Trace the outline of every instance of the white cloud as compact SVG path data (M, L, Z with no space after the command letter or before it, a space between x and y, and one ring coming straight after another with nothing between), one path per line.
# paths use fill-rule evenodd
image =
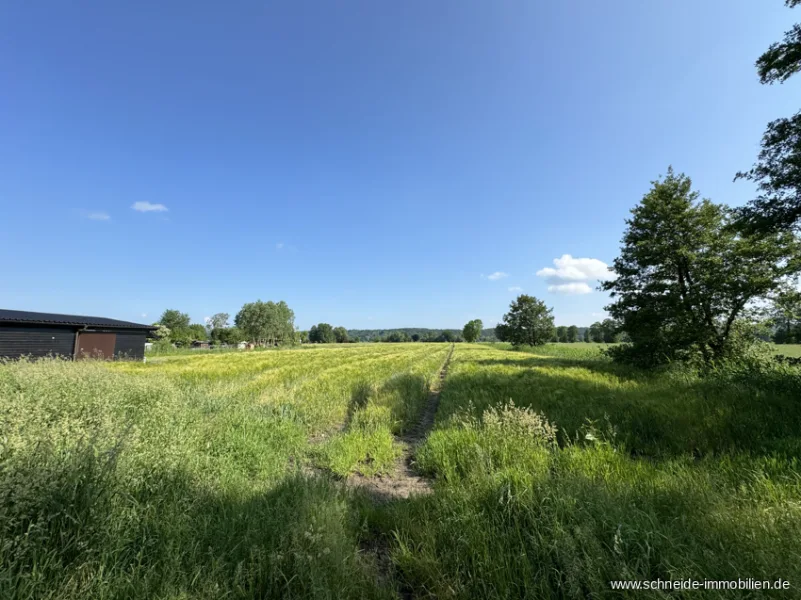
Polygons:
M576 283L571 283L552 285L548 285L548 292L570 295L580 295L592 293L592 288L587 283L581 282Z
M487 280L488 279L493 281L502 279L508 277L509 275L508 273L497 271L487 276Z
M509 293L510 292L522 292L522 287L516 286L512 286L508 288Z
M147 313L142 313L141 316L142 318L146 318L147 317Z
M612 273L609 269L607 264L597 259L589 258L573 258L570 254L566 254L559 258L553 260L554 264L557 268L546 267L536 272L537 276L546 277L550 281L556 279L563 281L578 281L595 280L602 281L614 278Z
M103 212L91 212L87 214L87 218L91 220L102 221L108 221L112 218L107 213Z
M139 201L134 203L131 207L134 210L140 212L165 212L169 210L165 205L161 204L154 204L147 201Z
M589 281L604 281L615 278L613 272L609 270L608 265L602 261L592 258L574 258L568 253L559 258L553 260L556 268L546 267L536 272L537 276L545 278L549 285L547 290L554 293L571 294L587 294L592 292Z
M276 250L282 250L284 247L284 243L282 242L278 242L276 245Z

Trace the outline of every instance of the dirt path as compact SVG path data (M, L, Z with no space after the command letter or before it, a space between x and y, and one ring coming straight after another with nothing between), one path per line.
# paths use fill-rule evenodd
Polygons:
M369 477L356 474L348 477L347 484L360 487L375 497L377 501L386 502L416 494L432 493L431 480L419 475L414 468L414 454L417 447L422 443L433 426L440 400L440 394L454 350L453 344L438 375L430 390L427 401L419 421L409 432L395 438L402 448L401 456L396 460L393 470L388 475Z

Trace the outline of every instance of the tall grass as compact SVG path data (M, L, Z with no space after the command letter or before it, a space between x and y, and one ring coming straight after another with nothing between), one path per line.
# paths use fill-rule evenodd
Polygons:
M794 585L790 595L798 596L801 583L801 445L801 411L794 393L764 392L755 379L750 386L721 379L655 377L634 371L622 372L599 357L592 360L516 353L477 346L460 348L451 366L436 427L417 457L422 468L437 478L436 494L392 507L374 519L376 529L397 539L393 555L402 581L416 594L438 597L616 597L608 581L622 579L786 579ZM730 592L717 592L718 597L732 597Z
M613 365L590 344L552 345L519 353L485 345L456 344L434 428L414 458L417 468L434 479L435 494L380 504L338 480L352 472L383 477L399 452L394 437L407 431L420 415L430 386L449 351L448 345L397 344L164 357L146 364L48 361L0 363L0 598L21 598L463 598L620 597L607 582L618 579L787 579L793 587L785 592L751 592L751 597L801 596L801 414L795 368L724 369L703 379L683 370L648 374ZM730 592L707 592L706 597L734 597Z
M148 364L47 361L0 364L0 598L309 597L389 597L393 590L379 586L374 561L360 552L361 521L351 493L330 479L303 475L303 465L312 455L308 440L349 414L351 398L359 389L389 386L382 400L401 417L420 400L389 382L432 375L441 363L448 346L418 345L400 349L375 347L180 357Z

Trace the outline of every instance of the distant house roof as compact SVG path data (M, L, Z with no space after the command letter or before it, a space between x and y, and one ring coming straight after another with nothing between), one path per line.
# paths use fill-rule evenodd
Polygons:
M151 331L158 327L113 319L98 317L43 313L13 310L0 309L0 324L25 324L48 325L85 326L95 327L114 328L135 329Z

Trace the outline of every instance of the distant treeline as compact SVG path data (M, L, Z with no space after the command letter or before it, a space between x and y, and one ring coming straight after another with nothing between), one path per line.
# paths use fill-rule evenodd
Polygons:
M462 331L457 329L400 328L394 329L348 330L348 337L352 340L363 342L386 341L421 341L426 342L447 341L463 341ZM492 342L497 340L494 329L482 329L479 341Z
M232 326L228 313L218 313L206 319L205 325L190 322L189 315L174 309L165 310L159 321L154 324L159 328L153 333L157 344L168 346L187 346L194 341L208 341L213 345L230 345L248 341L267 346L301 343L413 342L459 342L474 340L480 342L500 342L496 328L484 328L480 320L471 321L462 329L401 328L360 330L320 323L305 331L297 331L294 327L294 313L285 302L267 302L257 301L245 304L236 316ZM614 322L608 319L602 323L595 323L590 327L565 326L553 327L547 341L557 342L602 341L606 342L619 341Z

